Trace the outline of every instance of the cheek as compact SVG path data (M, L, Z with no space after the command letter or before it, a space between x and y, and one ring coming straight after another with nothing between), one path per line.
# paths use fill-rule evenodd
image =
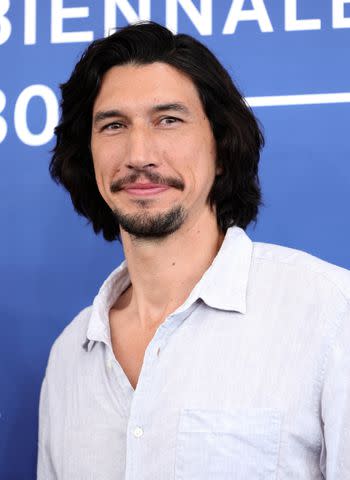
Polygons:
M118 161L117 149L113 148L110 144L109 146L104 146L103 151L95 146L96 147L92 146L92 155L95 173L96 180L99 188L107 188L115 176L120 170L120 161Z
M199 161L192 162L184 171L184 174L186 186L189 194L197 196L201 198L207 198L213 184L215 177L215 170L211 164L204 162L204 158L200 156Z
M187 142L185 138L172 150L177 153L173 157L172 164L176 172L182 176L187 184L187 187L191 190L210 190L212 184L216 175L216 150L214 142L210 142L210 132L209 134L209 140L203 136L198 138L194 142L192 137Z

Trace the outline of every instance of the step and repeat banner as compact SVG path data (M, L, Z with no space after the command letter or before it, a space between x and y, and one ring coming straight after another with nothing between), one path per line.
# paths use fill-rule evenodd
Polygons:
M0 478L6 480L35 479L37 439L37 413L40 387L52 342L80 309L90 304L104 278L123 259L119 242L108 243L94 233L84 219L76 215L67 194L50 180L48 169L53 141L53 130L59 119L59 83L66 81L72 69L89 42L112 32L117 28L140 19L150 19L166 25L175 32L184 32L195 36L215 52L247 99L264 128L266 144L261 161L261 181L265 200L257 224L248 229L253 240L277 243L307 251L333 263L350 269L350 225L349 221L350 157L350 0L0 0L0 268L1 274L0 303L1 335L0 364Z

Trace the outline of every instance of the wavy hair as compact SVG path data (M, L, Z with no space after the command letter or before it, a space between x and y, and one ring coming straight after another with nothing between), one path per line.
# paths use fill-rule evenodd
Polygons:
M60 86L62 95L60 121L55 130L56 140L50 165L50 173L53 179L64 186L70 194L75 210L88 219L96 233L102 231L105 239L111 241L120 237L120 230L112 211L100 194L96 183L90 146L93 106L100 89L104 74L113 66L132 64L141 65L162 62L170 65L189 77L196 87L205 112L210 123L216 143L216 156L221 172L215 179L208 198L211 206L215 205L218 225L224 233L228 227L235 225L245 229L249 223L256 219L261 200L258 172L260 151L264 143L263 135L253 114L227 72L210 50L191 36L184 34L173 35L167 28L153 22L143 22L122 28L108 37L92 42L76 65L68 81Z

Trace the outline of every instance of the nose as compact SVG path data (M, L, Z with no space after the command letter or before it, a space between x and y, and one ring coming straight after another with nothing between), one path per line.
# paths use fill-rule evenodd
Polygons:
M151 132L147 131L147 127L141 127L137 128L135 126L129 134L129 142L126 163L126 168L134 170L157 168L158 162L156 159L156 154Z

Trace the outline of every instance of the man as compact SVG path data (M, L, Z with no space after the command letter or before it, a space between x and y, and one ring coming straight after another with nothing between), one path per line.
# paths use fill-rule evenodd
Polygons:
M256 120L222 66L204 46L187 35L173 35L166 29L152 22L130 26L89 46L67 83L62 86L62 111L50 173L69 190L76 210L90 220L96 233L102 231L107 240L121 239L126 261L106 279L91 307L82 311L58 338L52 349L41 393L38 480L78 480L259 479L350 480L350 273L298 251L267 244L253 244L243 230L256 218L260 197L257 169L262 139Z

